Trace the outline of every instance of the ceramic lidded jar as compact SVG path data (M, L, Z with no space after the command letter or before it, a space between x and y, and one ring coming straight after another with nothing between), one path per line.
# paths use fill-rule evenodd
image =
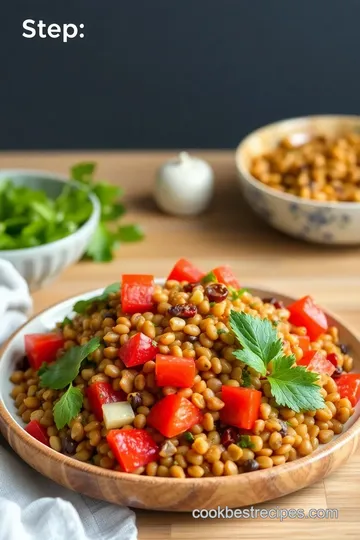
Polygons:
M156 202L160 209L170 214L177 215L195 215L204 211L208 206L213 195L214 185L214 174L212 169L208 163L201 159L191 156L185 152L181 152L177 158L168 161L161 166L157 173L154 196Z

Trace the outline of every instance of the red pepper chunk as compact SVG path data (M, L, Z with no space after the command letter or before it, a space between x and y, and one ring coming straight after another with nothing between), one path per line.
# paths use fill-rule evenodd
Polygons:
M115 402L126 401L126 395L122 390L115 391L110 383L101 382L97 382L90 385L87 389L87 396L91 410L100 422L103 420L103 414L102 405Z
M240 285L232 270L230 266L224 265L226 266L221 266L216 268L212 271L216 277L219 283L226 284L224 285L230 286L236 289L240 289Z
M261 402L262 394L260 391L248 388L240 387L223 386L221 391L222 395L222 400L225 404L224 408L220 410L220 420L225 424L243 429L252 429L256 420L259 418L259 411Z
M156 357L155 372L157 385L161 387L164 386L185 387L190 388L193 386L196 373L195 362L192 358L178 357L169 355L157 354Z
M310 296L306 296L286 307L290 313L289 321L296 326L304 326L306 329L311 341L315 341L319 336L327 331L328 327L327 319L325 314L314 302Z
M50 446L46 428L40 424L37 420L33 420L28 424L26 425L25 430L27 433L36 439L43 444L47 446Z
M143 429L122 430L110 430L107 436L107 441L115 457L125 472L130 473L140 467L142 467L153 461L156 461L158 457L158 446L147 431Z
M176 394L172 394L163 398L152 407L148 416L147 417L147 424L156 429L164 436L168 438L174 437L186 431L202 420L202 414L200 410L186 398L183 397Z
M310 350L310 340L309 336L305 335L303 336L297 336L298 338L299 346L303 351L304 353Z
M25 352L31 367L37 372L43 363L49 363L55 360L57 351L63 347L64 343L64 337L59 333L52 332L54 333L40 334L28 334L24 336L25 346Z
M167 280L175 280L180 282L184 281L191 282L199 282L205 274L186 259L182 258L182 259L178 260L168 276Z
M124 313L133 314L138 312L143 313L141 312L151 311L154 305L152 297L154 290L154 280L152 275L129 275L131 274L122 276L121 297L122 309Z
M348 398L351 403L353 407L355 407L360 398L360 373L352 373L350 374L344 374L337 378L336 381L337 387L341 398Z
M154 360L158 350L156 343L151 338L140 332L129 339L119 350L119 356L126 366L127 367L131 367L143 364L150 360Z
M318 351L310 350L305 353L301 360L297 361L297 365L306 366L309 371L313 371L322 374L327 374L331 376L334 372L336 368L330 361L326 359L324 355Z

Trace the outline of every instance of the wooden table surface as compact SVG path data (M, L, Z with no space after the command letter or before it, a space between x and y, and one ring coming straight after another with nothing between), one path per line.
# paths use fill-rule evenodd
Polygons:
M94 160L99 164L98 176L125 187L128 214L123 221L140 223L146 231L146 239L141 243L125 245L120 248L113 262L104 264L82 262L70 268L53 284L34 294L35 312L68 297L116 281L121 273L142 272L165 276L177 258L187 257L206 270L224 262L232 265L242 284L254 285L296 296L312 293L319 303L338 314L356 330L360 323L360 248L335 248L312 245L291 239L267 227L246 206L237 187L233 152L203 151L195 154L208 160L214 168L216 176L216 193L212 206L204 215L186 220L168 216L158 212L152 198L152 187L156 168L173 153L151 152L0 153L0 168L23 168L42 169L66 173L72 164L85 160ZM279 539L291 535L293 540L302 540L308 535L316 535L317 540L330 540L337 537L358 539L360 535L360 492L359 488L360 454L360 449L345 466L324 480L302 491L265 504L264 508L326 509L335 508L339 510L339 520L314 520L244 519L195 520L190 514L162 513L136 511L140 540L192 540L209 537L213 540L232 539Z

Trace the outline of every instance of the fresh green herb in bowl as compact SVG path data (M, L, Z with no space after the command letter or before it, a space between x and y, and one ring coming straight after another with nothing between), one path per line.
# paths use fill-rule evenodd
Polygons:
M71 168L71 179L81 184L81 189L75 189L72 184L64 183L59 193L50 193L42 187L38 188L33 181L25 182L10 176L0 181L0 250L13 250L36 247L62 239L77 231L90 217L94 208L88 193L96 196L101 205L100 221L86 251L86 256L98 262L110 261L113 257L114 250L119 243L136 241L142 239L143 233L137 225L118 226L118 220L125 214L125 207L119 200L123 193L121 189L106 182L95 182L94 177L96 163L81 163Z

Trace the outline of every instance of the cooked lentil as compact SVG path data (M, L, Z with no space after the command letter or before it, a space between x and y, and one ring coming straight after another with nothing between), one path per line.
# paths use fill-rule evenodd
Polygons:
M347 133L341 136L334 138L322 136L315 137L300 145L293 145L291 138L284 138L275 149L262 155L254 157L250 169L252 175L266 185L274 189L300 197L316 201L347 202L360 202L360 135L356 133Z

